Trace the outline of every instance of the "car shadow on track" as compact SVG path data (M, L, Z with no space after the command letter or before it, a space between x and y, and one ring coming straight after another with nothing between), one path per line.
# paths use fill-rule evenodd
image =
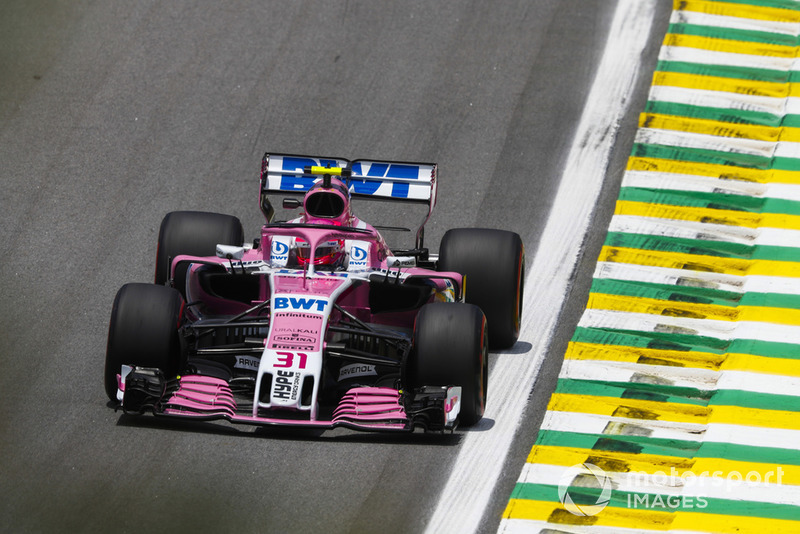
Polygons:
M495 351L492 351L492 354L496 354L500 355L507 354L511 354L516 355L529 353L533 347L531 343L526 341L518 341L511 347L507 349Z
M494 420L484 418L474 427L459 429L452 433L427 433L422 431L389 433L383 432L360 432L342 428L321 430L315 429L276 427L241 427L218 421L175 420L145 415L143 416L120 413L116 426L205 434L236 436L240 437L292 441L328 441L334 443L366 443L399 444L433 446L459 446L467 432L481 432L490 430L494 425ZM113 403L108 403L110 408L114 408Z

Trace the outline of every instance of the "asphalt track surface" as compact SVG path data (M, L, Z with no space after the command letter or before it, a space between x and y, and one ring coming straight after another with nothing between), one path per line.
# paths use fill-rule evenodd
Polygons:
M258 171L264 151L439 162L440 199L425 238L434 251L446 228L469 226L503 227L521 233L531 262L616 5L612 0L534 0L498 2L118 2L5 0L0 5L0 326L0 532L327 532L422 531L448 476L462 435L373 435L340 430L321 433L168 422L120 415L107 405L102 380L107 324L115 291L126 282L152 280L158 225L168 210L193 209L231 213L241 217L250 240L263 222L257 206ZM564 349L584 306L591 275L650 79L645 75L620 132L595 218L573 286L563 302L559 326L480 531L494 532L553 389ZM643 64L650 73L671 7L664 1ZM377 224L385 222L386 204L359 206L361 218ZM406 246L409 236L388 236Z

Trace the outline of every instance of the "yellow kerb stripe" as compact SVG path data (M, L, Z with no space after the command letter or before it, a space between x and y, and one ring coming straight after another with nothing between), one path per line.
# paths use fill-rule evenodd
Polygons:
M723 77L703 76L692 74L665 72L655 72L652 85L659 86L679 87L700 90L709 90L768 97L777 98L786 98L790 92L789 85L767 82L748 81Z
M786 83L768 82L691 74L659 71L654 74L652 85L659 86L678 87L699 90L717 91L774 98L794 97L800 95L800 84L794 83Z
M757 183L771 183L800 184L800 171L793 171L769 169L761 169L695 162L687 162L669 159L637 157L633 156L628 159L627 170L685 174L687 175L704 176Z
M780 137L779 135L781 141L796 142L800 142L800 128L792 127L782 127L781 130ZM792 96L797 96L793 94Z
M605 397L559 393L553 393L548 406L549 411L571 412L628 418L679 422L684 423L707 424L710 411L708 407L689 404L680 404L634 399L622 399L614 397Z
M663 46L670 46L683 47L750 55L789 58L794 58L797 47L791 46L757 42L752 42L717 38L705 36L680 34L666 34Z
M638 249L604 246L597 261L602 261L667 268L704 271L742 276L747 275L762 275L784 277L800 277L800 269L796 263L767 260L745 260L703 255L694 255L671 252L653 251L645 251Z
M767 532L794 532L797 528L797 523L793 521L742 516L732 516L704 513L699 507L697 512L662 512L644 508L612 507L607 507L597 515L584 517L575 515L566 510L560 503L519 499L511 499L503 515L505 519L516 519L536 521L545 521L555 525L563 524L567 527L575 525L617 528L644 529L648 531L664 531L711 532L725 534L763 534Z
M768 20L782 22L800 22L800 12L793 9L773 8L757 5L750 5L736 4L728 2L718 2L703 0L675 0L673 8L677 11L689 11L705 13L709 14L760 20Z
M761 228L766 227L788 229L800 229L800 216L780 213L763 213L684 206L620 200L616 204L615 215L627 215L709 223L752 228Z
M596 293L591 293L586 308L595 309L602 309L626 312L651 314L726 321L746 321L763 322L777 324L800 325L800 310L794 309L753 306L726 306L676 301L668 301L657 299Z
M733 479L737 473L743 478L750 473L759 475L762 482L779 483L787 485L800 485L800 466L769 463L760 463L730 460L719 458L687 458L659 455L542 445L534 445L527 459L528 464L543 464L568 467L588 462L593 464L608 472L623 472L639 474L660 475L665 474L678 477L688 476Z
M680 351L616 345L606 345L577 342L570 342L564 359L635 363L646 365L661 365L714 370L715 371L740 371L800 377L800 360L784 358L776 358L738 353L719 354L699 351Z
M574 525L595 525L599 527L611 527L641 529L644 525L649 530L669 530L671 524L676 517L675 513L656 511L644 508L633 508L607 507L597 515L584 517L575 515L566 510L560 502L541 501L522 499L511 499L506 508L503 515L504 519L518 519L536 521L544 521L555 524Z
M753 125L748 125L702 119L658 114L642 113L639 118L639 127L644 128L676 131L735 138L744 138L769 142L775 142L787 135L783 128Z
M781 410L771 410L718 405L706 406L634 399L560 393L553 393L547 410L563 412L572 412L601 415L609 417L615 417L699 424L726 424L800 430L800 418L796 412Z

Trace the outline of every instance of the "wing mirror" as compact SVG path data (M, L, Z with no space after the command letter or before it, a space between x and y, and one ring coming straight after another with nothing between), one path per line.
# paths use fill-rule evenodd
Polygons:
M387 264L390 269L395 267L399 268L414 267L416 266L416 258L412 256L387 256Z
M216 244L216 256L220 258L231 260L241 260L245 252L245 247L241 246L233 246L220 244Z

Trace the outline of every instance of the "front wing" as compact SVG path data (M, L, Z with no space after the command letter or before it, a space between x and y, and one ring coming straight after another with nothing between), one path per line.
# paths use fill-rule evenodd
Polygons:
M227 381L210 376L188 375L171 380L166 380L159 369L123 366L120 377L118 398L124 412L141 414L147 412L160 416L201 420L224 420L237 424L268 426L287 426L325 429L341 427L364 431L413 431L416 427L433 432L452 431L456 428L460 406L461 388L456 386L444 387L430 386L407 391L384 387L353 387L341 398L331 417L325 420L298 419L293 417L297 412L285 412L286 417L254 415L251 402L242 401Z

